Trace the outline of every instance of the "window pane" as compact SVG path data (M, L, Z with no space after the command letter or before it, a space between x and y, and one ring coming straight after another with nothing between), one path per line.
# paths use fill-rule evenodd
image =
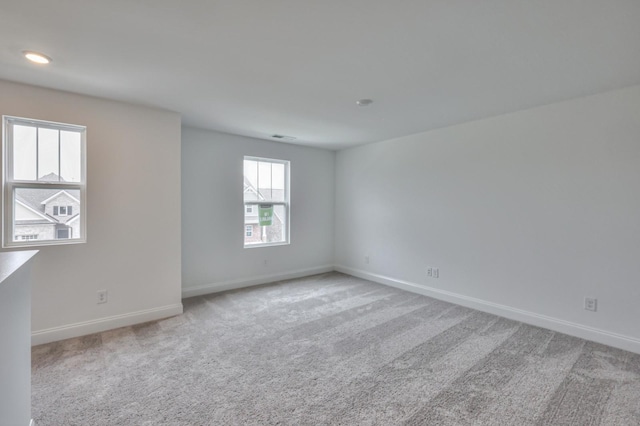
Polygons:
M59 181L59 131L54 129L38 128L38 181Z
M65 131L60 131L60 170L62 181L69 182L81 182L81 134L77 132Z
M267 228L267 236L269 242L283 242L287 240L286 235L287 228L286 207L283 205L275 205L274 208L274 213L273 217L272 226Z
M285 165L281 163L272 163L272 201L285 201Z
M257 204L253 209L256 213L250 215L245 213L245 230L248 226L252 226L252 235L247 237L247 232L245 232L245 245L249 245L265 243L278 243L286 241L287 220L286 215L286 206L282 205L274 205L271 225L265 226L261 226L259 222L259 209Z
M244 160L244 200L249 201L258 200L257 191L258 164L256 161L248 160Z
M13 125L13 171L14 179L19 180L36 180L36 128L27 126Z
M245 223L245 244L257 243L261 243L258 224L258 204L245 205L244 225Z
M271 177L272 169L272 163L264 162L258 162L258 180L260 196L260 200L272 200L272 194L271 190L272 186L272 175Z
M59 239L81 239L80 204L80 190L17 188L14 191L14 208L13 241L37 240L42 241L47 241Z

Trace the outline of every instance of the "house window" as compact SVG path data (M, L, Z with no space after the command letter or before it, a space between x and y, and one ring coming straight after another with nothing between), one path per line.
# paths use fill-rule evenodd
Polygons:
M59 239L69 239L70 237L70 233L71 233L69 228L65 228L67 229L58 229L57 231L56 238Z
M7 247L77 243L86 241L86 212L85 203L86 181L86 128L81 126L3 116L3 173L4 177L3 196L4 219L3 226L3 246ZM35 234L37 238L24 238Z
M252 237L253 235L253 226L251 225L246 225L245 230L245 236L248 237Z
M39 237L38 236L37 234L31 234L29 235L20 235L15 237L15 239L23 240L35 240Z
M289 221L290 201L289 189L290 183L290 161L253 157L244 157L244 186L243 190L245 210L245 233L244 248L274 245L289 244ZM250 225L253 233L249 236L246 231Z
M53 214L57 216L71 216L73 212L73 206L53 206Z

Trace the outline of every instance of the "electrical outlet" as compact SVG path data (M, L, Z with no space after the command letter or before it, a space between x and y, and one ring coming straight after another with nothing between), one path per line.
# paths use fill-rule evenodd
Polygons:
M597 310L597 299L595 298L591 298L585 297L584 300L584 309L590 311L596 312Z
M439 268L433 268L433 278L439 278Z
M99 290L97 293L97 304L100 304L107 303L108 299L108 294L107 290Z
M365 264L369 264L370 262L370 258L367 254L365 257L364 255L364 260Z
M433 269L435 268L429 267L427 267L427 277L433 277Z

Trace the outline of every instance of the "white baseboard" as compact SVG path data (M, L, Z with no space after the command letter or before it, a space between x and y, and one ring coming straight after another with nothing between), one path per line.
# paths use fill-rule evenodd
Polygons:
M182 298L186 298L224 291L237 289L284 280L297 278L334 271L334 265L325 265L317 267L290 271L275 274L265 275L255 277L226 281L208 284L195 287L191 287L183 288L182 293Z
M181 314L183 311L182 303L171 305L109 317L102 318L94 320L45 329L32 332L31 342L33 346L85 335L101 332L113 329L165 318Z
M510 307L463 295L409 282L340 265L335 265L335 270L343 273L434 298L525 323L611 346L636 353L640 353L640 340L632 337L618 334L568 321Z

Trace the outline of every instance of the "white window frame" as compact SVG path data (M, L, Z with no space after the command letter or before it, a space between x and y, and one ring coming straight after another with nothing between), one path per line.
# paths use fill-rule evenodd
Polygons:
M245 225L245 237L253 237L253 226L251 225Z
M290 224L291 220L290 213L290 177L291 173L289 160L276 159L251 156L243 156L243 177L244 175L244 161L250 161L267 162L279 164L283 164L285 168L284 197L285 201L269 201L254 200L244 201L244 211L246 212L247 205L256 206L260 204L272 204L274 207L280 205L285 207L286 216L286 220L283 225L285 233L285 240L280 242L261 242L243 243L245 248L260 248L276 246L289 245L290 243ZM259 188L255 189L259 192ZM244 215L243 217L243 224L244 222ZM257 186L259 187L259 182Z
M75 125L3 115L3 132L2 137L3 151L3 175L2 198L3 202L2 215L2 244L3 248L18 247L30 247L87 243L86 198L86 126ZM13 128L15 124L20 125L78 132L81 136L81 182L44 182L17 180L13 180ZM57 230L53 240L38 240L14 241L14 193L15 189L45 189L80 190L80 238L72 239L73 238L57 240Z

